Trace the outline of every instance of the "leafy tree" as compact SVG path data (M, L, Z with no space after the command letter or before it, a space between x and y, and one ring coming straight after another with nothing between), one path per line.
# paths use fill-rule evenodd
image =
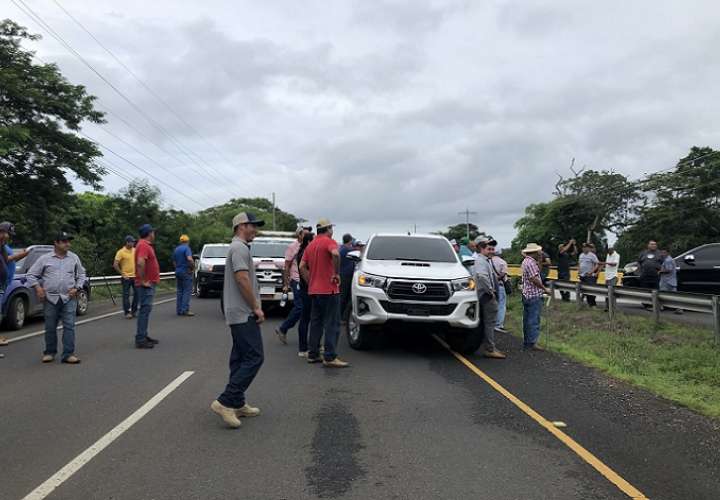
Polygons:
M458 243L467 236L467 231L468 227L466 223L461 223L449 227L446 231L437 233L444 236L449 240L455 239ZM480 235L485 235L485 233L480 231L477 225L471 223L469 226L470 232L470 238L471 240L476 238Z
M672 254L676 255L704 243L720 241L720 153L708 147L693 147L687 156L681 159L673 171L652 174L640 183L640 187L646 194L649 201L638 209L638 217L636 222L621 232L617 245L619 252L634 257L644 248L649 240L657 240L661 247L667 248Z
M66 175L70 173L86 184L98 189L104 170L93 161L101 154L94 143L76 135L83 121L103 124L103 114L94 109L94 97L87 94L83 86L70 84L61 74L55 64L33 64L33 52L23 49L22 42L34 42L40 38L14 22L6 19L0 22L0 173L0 198L3 202L3 217L16 222L19 242L46 242L52 232L62 226L63 218L62 210L67 204L72 187Z

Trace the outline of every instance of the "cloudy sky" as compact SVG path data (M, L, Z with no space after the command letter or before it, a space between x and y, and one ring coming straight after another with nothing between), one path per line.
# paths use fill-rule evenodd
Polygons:
M720 2L706 1L420 1L191 1L24 0L47 24L129 99L123 98L8 0L1 12L45 36L33 46L42 60L57 62L65 75L99 97L99 108L110 112L107 126L85 128L87 134L155 176L167 204L192 211L225 201L232 196L276 196L280 207L311 220L325 215L363 239L374 231L434 231L464 219L457 213L468 208L478 213L471 220L507 245L514 235L513 224L528 204L550 199L557 172L565 173L572 158L591 169L614 169L633 178L672 166L693 145L718 147L720 88ZM145 173L107 152L107 159L126 177L148 177ZM150 92L59 8L64 7L149 88ZM117 191L127 182L113 173L104 180L107 191Z

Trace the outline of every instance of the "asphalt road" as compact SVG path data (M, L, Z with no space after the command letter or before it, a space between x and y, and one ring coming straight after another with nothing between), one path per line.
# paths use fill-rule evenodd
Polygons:
M435 499L620 499L629 497L585 460L454 357L432 338L412 330L393 337L381 351L352 352L343 339L340 354L354 366L338 371L304 363L296 354L296 338L291 334L289 347L278 344L272 332L279 320L275 315L264 326L266 362L247 396L264 413L236 430L226 429L208 406L226 384L230 336L219 313L217 299L193 299L194 319L174 316L174 302L156 306L151 323L151 334L162 342L154 351L133 349L134 322L115 316L79 326L77 342L82 365L41 364L42 337L32 337L2 349L7 357L0 361L0 499L23 498L144 405L185 371L194 372L159 402L80 468L71 468L64 481L46 498L59 499ZM546 419L566 422L564 432L647 497L669 499L716 499L720 490L720 436L718 424L549 353L522 353L513 337L502 337L499 345L511 355L505 362L471 356L468 360Z

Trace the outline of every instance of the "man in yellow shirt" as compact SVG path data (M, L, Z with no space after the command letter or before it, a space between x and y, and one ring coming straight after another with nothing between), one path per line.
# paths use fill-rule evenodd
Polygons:
M138 309L138 300L137 290L135 284L135 240L133 236L128 235L125 239L125 245L116 252L113 267L121 276L123 295L123 310L127 319L131 319L135 317ZM133 290L133 296L132 305L130 302L130 291Z

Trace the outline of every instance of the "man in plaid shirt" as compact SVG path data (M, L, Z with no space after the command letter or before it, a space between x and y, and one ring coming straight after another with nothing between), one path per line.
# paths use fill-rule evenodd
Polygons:
M523 327L524 341L524 350L542 350L537 345L540 333L541 315L542 308L543 294L551 292L543 285L538 261L542 252L542 247L534 243L530 243L522 251L524 258L521 266L522 272Z

